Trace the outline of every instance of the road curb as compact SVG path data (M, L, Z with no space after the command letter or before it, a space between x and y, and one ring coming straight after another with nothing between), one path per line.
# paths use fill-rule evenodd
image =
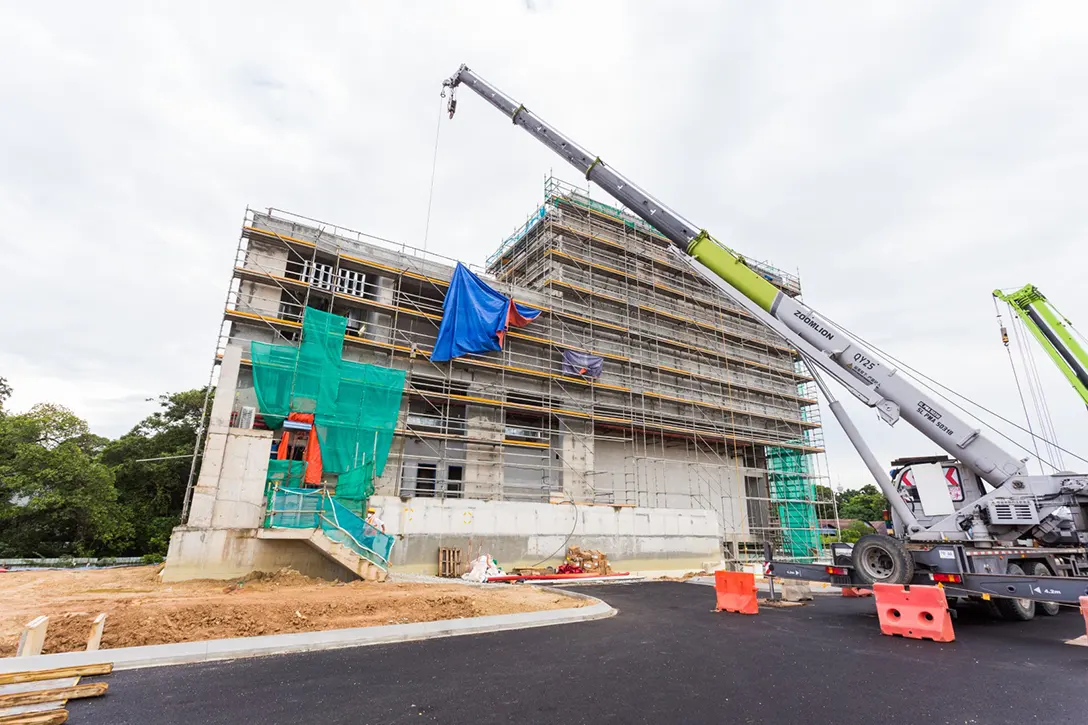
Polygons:
M110 662L118 670L204 662L374 645L529 628L596 620L613 616L617 611L605 602L588 595L548 588L558 595L597 602L586 607L405 624L214 640L41 655L30 657L0 658L0 673L65 667Z

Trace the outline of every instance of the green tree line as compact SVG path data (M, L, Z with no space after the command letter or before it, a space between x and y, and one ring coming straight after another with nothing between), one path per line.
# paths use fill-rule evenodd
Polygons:
M836 502L839 520L856 520L852 524L841 531L841 541L854 542L863 535L874 532L873 528L863 522L883 521L883 513L888 507L887 499L875 484L868 484L858 489L846 489L834 492L827 486L818 486L817 496L819 501Z
M23 414L4 410L13 388L0 377L0 557L124 556L166 553L171 530L179 521L206 390L202 388L158 397L159 408L115 441L91 433L87 423L67 408L49 403L38 404Z

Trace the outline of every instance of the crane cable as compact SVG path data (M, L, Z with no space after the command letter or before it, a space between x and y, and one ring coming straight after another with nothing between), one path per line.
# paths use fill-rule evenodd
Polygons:
M997 319L1001 335L1001 339L1007 354L1023 411L1037 459L1040 463L1040 471L1045 474L1045 470L1042 467L1042 457L1039 451L1038 442L1033 430L1030 417L1012 353L1009 343L1009 337L1006 328L1002 322L1002 315L995 296L993 300ZM1010 319L1015 319L1015 315L1010 315Z
M442 100L445 96L444 90L440 99L433 154L431 176L428 197L424 236L423 237L423 249L424 255L426 255L433 198L433 194L436 175L436 169L439 146L440 132L442 125L442 115L444 103Z
M1028 344L1028 335L1025 324L1017 317L1014 323L1021 357L1024 362L1029 390L1039 420L1048 454L1053 460L1057 460L1059 467L1063 465L1060 454L1056 449L1056 433L1046 400L1034 355L1034 348Z
M923 380L959 398L1019 430L1037 438L1034 433L1014 422L938 382L911 367L862 337L854 333L825 315L821 315L830 323L837 326L860 343L868 346L887 359L901 368L910 372L921 382ZM979 420L998 435L1030 455L1030 450L992 425ZM977 416L928 385L924 386L957 409L978 420ZM1058 446L1059 450L1087 464L1087 459L1069 450ZM1049 461L1043 460L1051 467L1058 471L1058 467Z

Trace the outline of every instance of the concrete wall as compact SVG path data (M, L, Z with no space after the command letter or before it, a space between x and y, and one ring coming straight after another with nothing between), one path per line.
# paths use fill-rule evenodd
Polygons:
M553 567L561 564L567 544L606 552L615 569L646 573L676 573L700 569L712 562L716 567L721 560L720 525L713 510L679 510L514 502L374 496L370 501L386 524L387 532L398 536L390 559L396 571L436 573L439 547L460 547L466 561L483 553L492 555L507 569L545 562Z
M562 491L569 497L576 501L591 501L595 499L595 482L594 475L595 453L595 442L592 432L592 425L589 421L562 420L560 457L562 465Z
M242 281L239 286L238 305L241 310L275 316L279 313L282 289L274 284L265 284L249 281ZM250 242L244 263L245 267L263 273L281 277L285 276L287 261L287 250L284 246L263 241L255 240Z
M266 430L231 429L227 432L209 432L199 479L195 488L188 524L197 527L226 528L254 528L260 525L264 500L264 493L273 433Z
M466 495L476 497L499 497L503 482L503 460L501 446L484 443L468 443L466 451ZM501 410L483 405L468 405L466 410L467 426L467 438L472 439L480 439L500 442L504 437L504 429ZM476 391L470 391L470 395Z
M292 568L307 576L331 580L349 581L358 578L340 564L333 561L303 540L257 539L257 529L227 529L199 528L182 526L173 529L163 581L178 581L194 579L236 579L253 571L276 572L283 568Z
M703 453L698 458L684 446L652 446L644 455L634 456L622 442L597 440L594 449L595 485L599 491L613 490L614 501L648 507L661 507L673 509L708 509L714 511L723 533L747 535L748 530L743 483L743 470L734 459Z

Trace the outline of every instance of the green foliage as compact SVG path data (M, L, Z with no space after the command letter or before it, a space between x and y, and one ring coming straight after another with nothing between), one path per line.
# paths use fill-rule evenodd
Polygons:
M149 565L162 563L164 560L164 556L159 553L148 553L141 556L141 563L145 565Z
M845 490L840 492L837 498L839 519L857 519L865 521L877 521L883 519L883 511L888 507L888 503L880 490L874 484L869 484L857 490Z
M61 405L42 404L23 414L6 414L0 418L0 556L10 557L59 556L66 555L89 556L125 547L132 535L125 513L119 505L112 471L94 458L101 439L89 433L86 423Z
M112 469L121 503L127 511L133 526L133 541L129 553L137 555L149 552L165 554L172 528L178 524L184 496L188 482L197 429L203 409L205 390L195 389L158 397L160 410L147 417L126 434L106 446L100 456L101 461Z
M128 433L113 441L89 432L88 424L62 405L39 404L26 413L16 414L1 408L12 392L6 380L0 377L0 557L67 557L135 555L149 554L161 561L168 545L171 529L178 524L198 428L203 409L205 389L196 389L158 397L160 409L140 422Z
M854 543L863 536L869 534L874 533L874 529L870 526L861 521L854 521L851 525L843 529L840 533L840 540L845 543Z

